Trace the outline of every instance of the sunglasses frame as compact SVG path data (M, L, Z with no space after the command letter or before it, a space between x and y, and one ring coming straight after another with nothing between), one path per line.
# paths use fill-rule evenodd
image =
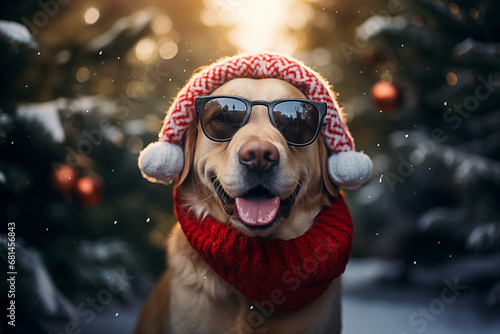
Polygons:
M235 133L247 124L251 114L253 106L261 105L262 106L267 106L268 114L271 124L277 129L278 129L272 114L273 108L277 105L284 102L306 102L315 107L318 112L318 122L315 133L312 139L305 143L294 143L290 141L282 134L288 144L292 146L307 146L313 143L317 138L321 130L323 120L327 113L327 102L304 99L289 98L272 100L273 101L259 100L250 100L244 97L229 95L212 95L208 96L195 97L195 108L198 114L202 130L205 136L209 139L216 142L226 142L231 140L234 135L226 139L218 139L213 137L208 134L203 123L203 110L207 102L219 98L228 98L237 100L245 104L246 108L246 114L241 125Z

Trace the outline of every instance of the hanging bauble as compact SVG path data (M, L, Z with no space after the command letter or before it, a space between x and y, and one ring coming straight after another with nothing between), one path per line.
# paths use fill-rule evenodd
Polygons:
M100 203L104 194L104 183L103 179L99 175L91 175L83 176L79 178L76 184L76 192L75 194L78 202L87 207L94 206Z
M400 104L401 100L401 94L399 88L394 84L390 82L386 81L379 81L373 85L371 92L372 100L377 111L382 112L392 113L396 111Z
M53 168L50 177L50 181L51 185L55 192L59 194L64 196L73 194L78 180L79 173L78 169L65 164L59 164Z

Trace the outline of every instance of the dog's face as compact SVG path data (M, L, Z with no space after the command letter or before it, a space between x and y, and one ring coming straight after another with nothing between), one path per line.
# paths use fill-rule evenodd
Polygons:
M180 193L199 215L210 215L220 222L225 223L250 236L270 237L288 239L300 236L311 226L313 219L328 199L329 194L335 196L336 192L327 175L325 163L327 159L327 152L321 135L311 145L300 147L290 146L280 132L271 124L266 106L253 106L249 121L236 132L230 141L218 142L208 139L202 131L199 120L187 133L185 144L185 169L178 181ZM215 90L211 95L229 95L243 97L252 100L271 100L287 98L307 99L301 91L287 82L277 79L258 79L240 78L229 81Z

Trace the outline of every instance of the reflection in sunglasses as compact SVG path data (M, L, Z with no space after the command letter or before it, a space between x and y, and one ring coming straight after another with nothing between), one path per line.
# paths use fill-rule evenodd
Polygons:
M254 105L263 105L267 107L271 123L278 129L288 143L291 145L301 146L308 145L315 140L319 132L322 119L326 113L326 104L322 102L308 100L294 99L283 99L271 101L252 101L241 97L217 96L196 97L196 108L199 112L203 131L208 138L217 141L226 141L231 139L239 129L247 123Z

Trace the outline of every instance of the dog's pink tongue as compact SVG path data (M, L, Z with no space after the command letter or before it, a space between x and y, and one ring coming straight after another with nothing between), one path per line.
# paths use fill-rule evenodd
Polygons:
M278 197L270 198L257 196L257 197L246 198L236 197L236 205L240 219L245 223L249 225L253 225L258 226L266 225L272 222L276 216L278 212L280 204L280 198Z

